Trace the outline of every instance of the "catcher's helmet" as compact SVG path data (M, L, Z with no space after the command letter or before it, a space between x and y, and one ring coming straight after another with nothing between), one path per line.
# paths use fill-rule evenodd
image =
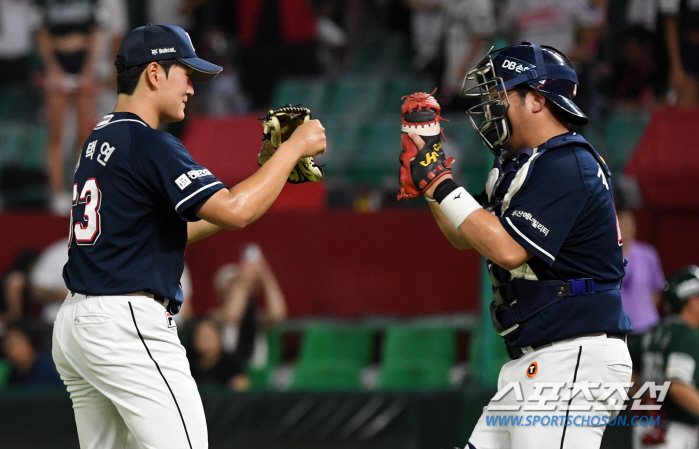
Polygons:
M509 139L511 131L507 116L508 107L502 102L503 98L508 98L506 90L519 85L526 85L540 93L554 105L571 124L584 125L589 119L573 101L577 90L578 78L568 59L559 51L554 48L524 41L518 44L495 50L491 50L480 62L467 73L462 88L462 95L469 97L479 97L481 102L467 110L471 123L487 146L493 153L498 154L500 149ZM467 80L475 80L476 85L468 88Z
M692 265L683 268L668 277L663 288L663 299L668 302L672 313L680 313L689 298L699 296L699 267Z

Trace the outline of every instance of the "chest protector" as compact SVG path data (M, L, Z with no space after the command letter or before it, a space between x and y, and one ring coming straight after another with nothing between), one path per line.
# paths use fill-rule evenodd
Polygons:
M609 282L597 282L591 278L552 280L538 280L532 270L526 265L510 272L486 259L488 271L492 282L494 299L490 306L491 319L494 329L507 340L507 335L514 331L524 322L545 308L569 296L586 295L593 295L608 291L620 289L621 281ZM486 187L487 199L483 207L500 217L505 211L509 202L506 198L511 185L520 169L527 169L524 185L533 171L533 165L547 151L569 146L576 146L584 148L592 154L602 169L607 181L611 176L611 172L602 158L584 138L577 134L566 134L554 138L534 150L527 148L520 150L517 156L506 155L502 158L496 157L494 165L489 175Z

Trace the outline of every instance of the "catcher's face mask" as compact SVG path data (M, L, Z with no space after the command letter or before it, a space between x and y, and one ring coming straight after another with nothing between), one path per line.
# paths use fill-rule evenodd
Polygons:
M511 126L507 117L507 113L510 103L503 79L496 75L491 56L492 50L484 59L467 73L462 86L462 96L478 99L479 103L469 108L466 112L473 127L479 135L486 146L494 155L499 155L503 146L509 139L511 135ZM475 86L469 87L471 79L476 82Z

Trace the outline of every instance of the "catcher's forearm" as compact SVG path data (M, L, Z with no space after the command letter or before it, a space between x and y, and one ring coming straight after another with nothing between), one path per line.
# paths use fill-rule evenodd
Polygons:
M470 214L468 218L459 226L459 232L479 253L503 268L510 270L516 269L528 261L533 255L512 238L503 226L498 218L484 209L479 209Z
M202 206L197 215L207 221L227 229L242 229L259 219L272 205L280 193L285 184L289 174L299 160L301 152L300 144L290 140L280 146L271 159L256 171L253 175L236 185L231 190L223 189L216 193Z
M433 201L429 202L430 208L437 224L442 232L454 247L458 249L472 249L471 245L461 233L450 223L441 210L438 203Z

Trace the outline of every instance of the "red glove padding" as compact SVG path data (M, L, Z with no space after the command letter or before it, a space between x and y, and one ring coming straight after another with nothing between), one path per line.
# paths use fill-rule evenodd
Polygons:
M421 195L438 179L444 175L451 172L452 157L447 158L442 148L443 136L439 122L445 120L440 117L440 106L431 95L424 93L416 93L402 98L406 100L402 106L401 147L399 181L401 187L397 196L398 200L415 198ZM407 132L414 132L420 135L426 143L419 151L409 136Z

